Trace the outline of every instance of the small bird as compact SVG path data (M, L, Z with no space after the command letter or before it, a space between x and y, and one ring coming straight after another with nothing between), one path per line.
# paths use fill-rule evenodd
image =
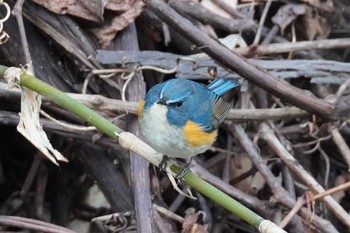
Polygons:
M219 125L223 122L229 110L233 105L222 98L223 94L239 85L239 83L229 79L224 78L216 79L207 86L190 80L175 78L156 85L147 92L145 100L140 102L138 109L138 114L140 125L140 129L146 141L157 151L169 157L186 159L204 152L209 149L216 139Z

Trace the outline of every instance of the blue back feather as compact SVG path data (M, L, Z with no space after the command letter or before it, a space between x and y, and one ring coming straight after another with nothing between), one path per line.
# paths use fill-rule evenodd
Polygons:
M229 79L223 78L219 78L221 79L217 79L212 82L207 86L209 90L213 91L216 95L220 96L222 95L231 89L232 89L240 85L239 83Z
M233 88L239 86L239 83L229 79L221 78L213 81L208 86L192 81L184 79L172 79L154 86L146 95L144 109L147 109L160 99L166 100L169 105L166 107L168 108L167 117L169 123L179 126L184 126L188 120L195 122L203 127L203 130L208 132L217 129L226 116L229 110L232 106L232 104L227 102L219 97ZM180 101L182 103L181 107L172 106L172 103L176 103Z

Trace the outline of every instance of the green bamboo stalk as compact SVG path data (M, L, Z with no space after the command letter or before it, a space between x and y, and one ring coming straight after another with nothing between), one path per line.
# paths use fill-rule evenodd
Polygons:
M258 228L260 224L264 219L246 207L229 196L220 190L210 184L199 177L190 172L188 172L183 178L186 184L193 188L197 191L201 193L210 199L213 200L220 205L225 208L229 211L242 219L248 223ZM179 167L173 166L171 168L173 172L178 173L182 170Z
M75 114L87 122L95 127L108 136L114 139L118 139L118 134L124 131L109 121L87 107L62 92L40 80L24 72L20 75L20 85L30 89L36 92L55 103L67 110ZM207 182L190 172L188 172L183 178L188 185L222 206L248 223L258 228L260 224L264 219L223 192L219 190ZM7 67L0 65L0 77L3 77ZM181 169L174 165L170 168L177 174Z
M119 128L103 117L91 109L75 100L61 91L46 83L30 75L25 72L22 72L20 78L20 85L28 88L36 92L55 103L67 110L75 114L84 120L91 125L95 126L98 129L105 134L114 139L118 139L118 134L124 130ZM0 74L2 78L6 69L6 68L0 65Z
M4 75L6 71L8 68L8 67L0 65L0 78L4 78Z

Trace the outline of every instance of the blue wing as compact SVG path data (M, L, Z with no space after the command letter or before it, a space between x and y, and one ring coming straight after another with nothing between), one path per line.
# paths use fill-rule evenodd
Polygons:
M228 102L220 97L228 91L240 85L239 83L229 79L224 78L220 78L215 80L206 87L211 91L212 91L210 100L211 98L213 109L213 113L214 119L212 124L213 128L218 128L221 123L223 122L232 106L232 102Z
M222 95L231 89L241 85L239 83L234 81L230 79L222 78L215 80L208 85L207 88L212 91L218 96L220 96Z

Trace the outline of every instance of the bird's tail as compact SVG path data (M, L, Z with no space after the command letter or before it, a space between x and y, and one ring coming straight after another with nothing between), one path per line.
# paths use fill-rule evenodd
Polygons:
M240 85L239 83L230 79L222 78L218 78L220 79L217 79L212 82L207 86L209 90L213 91L216 95L220 96L227 92L228 91Z

